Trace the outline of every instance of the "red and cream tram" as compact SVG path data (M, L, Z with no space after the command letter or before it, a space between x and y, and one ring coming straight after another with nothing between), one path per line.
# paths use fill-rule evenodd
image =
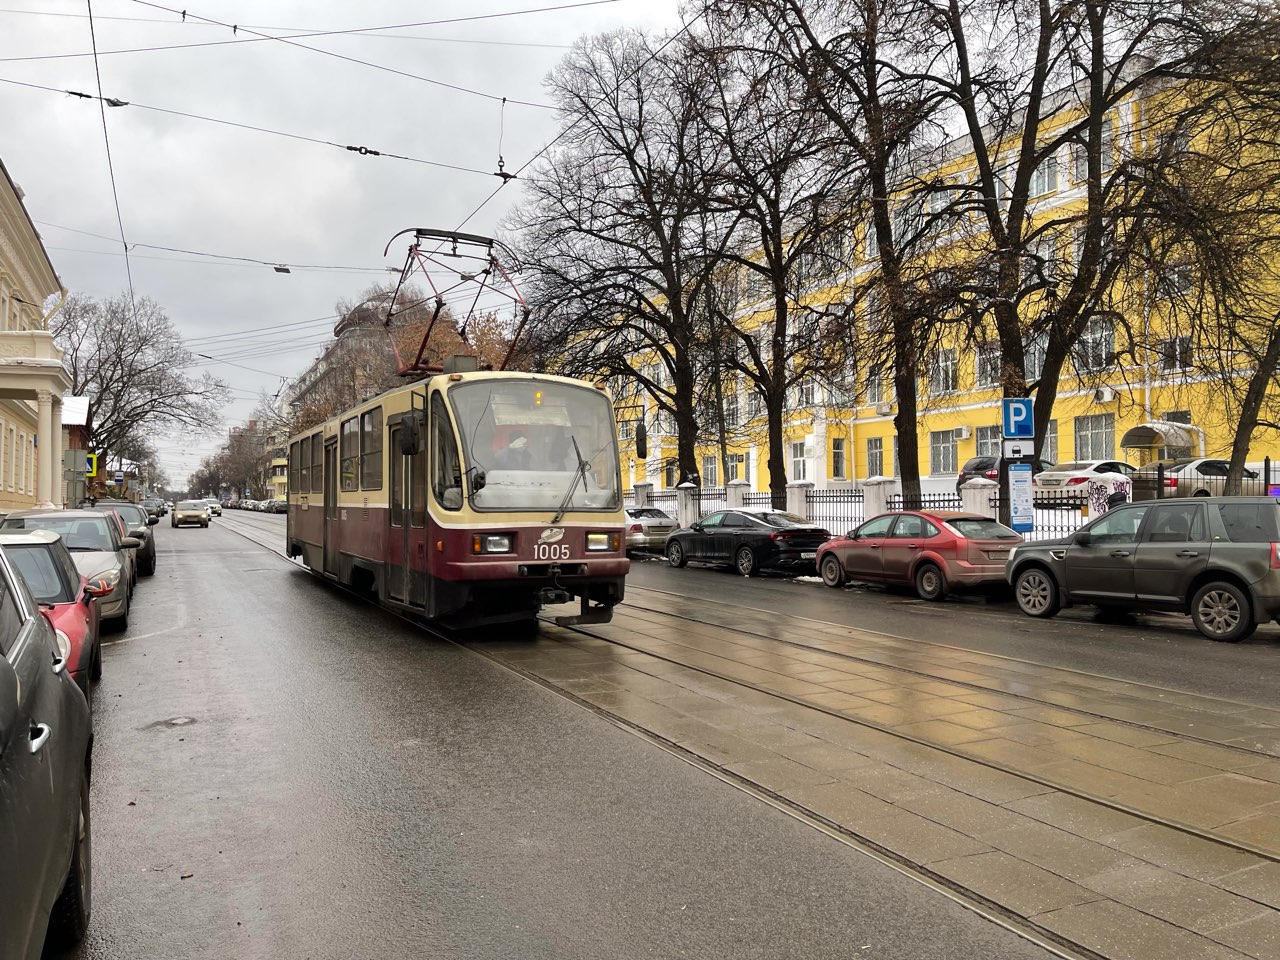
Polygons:
M388 391L290 439L287 550L317 573L374 596L390 607L456 627L531 620L543 605L579 600L579 613L561 622L606 622L622 597L627 570L619 461L611 399L603 389L571 378L510 372L450 371Z

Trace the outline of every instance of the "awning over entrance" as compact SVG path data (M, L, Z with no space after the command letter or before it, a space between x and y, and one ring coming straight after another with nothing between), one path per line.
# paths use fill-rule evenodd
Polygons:
M1175 447L1199 450L1202 457L1204 449L1204 437L1203 430L1196 426L1168 421L1151 421L1131 428L1125 432L1119 444L1123 448L1151 449Z

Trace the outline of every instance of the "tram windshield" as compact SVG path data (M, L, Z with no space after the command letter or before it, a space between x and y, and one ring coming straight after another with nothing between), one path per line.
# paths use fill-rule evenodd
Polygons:
M620 477L612 407L606 395L598 390L551 381L498 379L470 381L449 389L470 481L472 508L483 510L616 510L620 504ZM483 474L483 486L475 481Z

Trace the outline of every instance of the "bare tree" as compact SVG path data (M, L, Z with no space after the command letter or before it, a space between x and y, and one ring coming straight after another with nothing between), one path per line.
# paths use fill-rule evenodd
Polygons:
M659 40L633 32L618 32L583 40L553 73L548 84L562 114L562 130L554 148L526 182L526 199L512 219L534 279L529 296L535 308L535 342L547 365L571 374L620 378L639 384L662 415L674 421L679 467L683 479L700 479L695 447L702 433L698 413L703 387L698 378L700 357L706 352L706 329L698 309L729 236L722 214L709 209L708 156L705 91L697 60L686 56L679 42L664 51Z
M163 309L149 297L138 298L132 307L126 294L99 301L78 293L69 298L63 310L51 321L51 331L62 350L72 382L72 394L89 398L86 428L95 450L115 454L123 441L173 431L201 435L216 429L229 394L226 385L206 372L197 376L192 370L194 361Z

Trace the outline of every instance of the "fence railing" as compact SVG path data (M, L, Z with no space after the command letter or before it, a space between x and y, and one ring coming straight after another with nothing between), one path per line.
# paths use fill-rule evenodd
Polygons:
M650 496L650 501L652 506L663 510L672 516L676 516L678 509L678 492L673 489L669 490L657 490L652 492Z
M1071 535L1088 520L1086 509L1087 497L1083 489L1076 493L1063 490L1033 492L1034 530L1022 535L1029 540L1057 539ZM990 498L990 508L994 516L998 516L1003 501L997 494Z
M728 505L727 492L724 487L701 487L697 489L698 499L698 509L700 516L719 510L727 509Z
M862 490L830 489L807 489L806 496L807 518L828 528L834 533L846 532L862 522L865 516L864 497Z
M744 496L744 506L748 507L763 508L773 507L772 493L767 492L747 492Z
M889 510L959 510L963 509L963 502L959 494L923 494L919 496L908 496L900 493L891 495L887 500L887 506Z

